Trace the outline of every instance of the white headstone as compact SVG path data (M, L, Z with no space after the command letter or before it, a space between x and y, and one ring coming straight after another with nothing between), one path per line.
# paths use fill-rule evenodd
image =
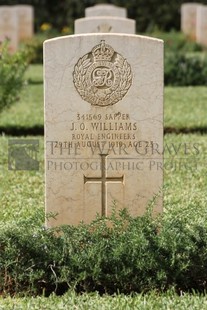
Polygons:
M4 41L5 39L9 39L9 51L12 53L18 50L18 43L19 42L18 37L18 20L16 12L13 6L0 6L0 41Z
M207 46L207 6L200 6L198 9L197 16L197 20L196 35L196 39L197 43L199 43L204 46Z
M135 20L125 18L113 17L87 17L89 18L85 18L77 19L75 22L75 34L88 33L120 33L135 34L136 30Z
M162 167L163 129L163 41L157 39L141 36L121 34L88 34L86 35L75 35L48 40L44 44L45 115L45 136L46 156L45 160L46 178L46 213L51 212L57 215L56 219L50 218L46 225L53 226L64 224L71 224L76 225L82 221L88 223L94 219L97 213L101 215L110 215L115 202L118 209L127 208L133 216L142 215L146 210L148 204L159 192L162 187L163 175ZM154 213L162 211L162 198L158 197L154 207Z
M183 3L181 7L181 29L183 33L191 39L194 40L196 39L196 27L197 13L197 9L203 5L199 3Z
M15 8L17 13L19 24L19 39L21 40L28 39L33 37L34 29L34 11L32 6L28 5L16 5Z
M126 18L127 16L127 12L125 8L114 6L116 5L108 4L98 4L92 7L89 7L85 9L85 15L86 17L103 16L114 16Z

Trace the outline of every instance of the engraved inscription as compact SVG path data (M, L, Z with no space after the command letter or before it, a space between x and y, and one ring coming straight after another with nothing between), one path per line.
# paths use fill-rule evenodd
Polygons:
M106 158L108 154L100 154L101 158L101 177L86 177L84 174L84 184L89 182L92 183L101 182L101 188L102 186L101 195L102 195L101 200L102 210L101 215L103 216L107 216L107 197L106 184L110 182L113 183L122 183L123 185L124 176L118 177L107 177L106 174Z
M107 106L112 105L116 103L122 99L126 94L130 87L132 83L132 78L131 67L128 62L109 45L105 44L105 40L101 40L101 43L93 48L91 52L87 54L80 58L74 68L73 77L74 84L78 92L83 99L93 105L100 106Z

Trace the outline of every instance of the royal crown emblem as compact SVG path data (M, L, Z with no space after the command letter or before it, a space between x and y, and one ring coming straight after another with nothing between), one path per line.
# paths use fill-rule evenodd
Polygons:
M74 84L78 92L83 99L93 105L98 106L107 106L112 105L116 103L122 99L126 94L130 87L132 83L132 78L131 67L127 61L109 45L105 43L105 41L101 39L101 43L93 48L92 51L80 58L74 68L73 77Z

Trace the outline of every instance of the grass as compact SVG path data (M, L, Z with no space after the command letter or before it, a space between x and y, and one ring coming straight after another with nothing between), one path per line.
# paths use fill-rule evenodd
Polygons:
M206 103L207 101L207 96L206 87L199 86L195 87L165 87L165 106L164 110L165 122L164 120L165 127L175 128L180 129L185 128L191 130L203 131L207 131L207 117L206 119L207 107Z
M165 176L164 191L164 213L172 212L178 217L188 213L189 224L193 222L195 218L200 222L206 213L206 188L207 184L206 165L206 136L198 132L207 132L206 105L207 95L205 87L165 87L165 128L178 130L187 129L195 134L165 134L165 159L164 172ZM17 218L26 218L38 215L40 226L44 221L44 171L43 136L38 136L39 129L43 127L43 104L42 65L31 65L26 74L27 84L21 95L21 100L8 110L3 112L0 119L0 128L6 130L10 128L12 133L22 134L22 128L27 133L28 129L32 129L32 135L26 138L37 139L41 142L38 157L40 164L40 171L8 171L8 140L9 136L1 136L0 141L0 222L15 222ZM173 290L160 295L154 292L144 295L124 296L126 295L104 296L100 297L97 293L78 295L71 291L61 297L52 295L48 298L41 297L35 298L5 298L0 300L0 309L51 309L150 309L196 309L207 309L207 295L185 294L179 297ZM153 169L161 169L155 165Z
M35 133L35 129L39 128L43 128L44 120L44 116L43 109L44 111L43 98L43 87L42 82L43 84L42 71L43 69L41 65L34 65L29 67L29 68L25 75L25 78L27 82L20 96L20 100L15 104L8 110L4 110L0 118L0 126L2 129L2 131L7 131L10 129L13 135L15 130L19 130L25 128L29 129L33 128L34 135Z
M43 83L43 66L40 64L36 64L34 65L30 65L25 75L26 80L27 80L31 83L35 83L39 84Z
M165 159L164 171L165 175L165 205L169 205L172 207L178 207L179 204L181 208L188 207L189 203L194 205L195 209L202 206L205 210L207 199L205 193L207 185L206 164L207 164L206 151L206 136L204 135L191 134L187 135L179 135L169 134L165 136L165 151L164 155ZM174 153L178 152L177 155Z
M43 127L44 120L43 115L43 92L42 85L37 85L29 85L24 88L21 94L21 100L19 101L8 110L4 110L1 116L0 126L5 128L32 128L36 126L40 126Z
M18 218L22 218L32 216L37 213L41 214L41 218L43 221L44 213L44 175L43 152L43 137L35 137L35 139L38 139L40 143L40 148L38 158L40 161L39 171L18 171L8 170L8 137L0 137L0 159L1 157L0 170L1 179L0 186L0 221L14 221ZM34 136L28 136L27 139L34 139Z
M8 110L4 110L0 118L0 126L3 132L9 130L15 135L15 131L26 128L29 129L33 128L33 134L36 134L34 129L43 128L44 120L43 86L43 82L42 71L43 69L41 65L31 65L26 73L25 78L27 82L20 96L20 100L15 104Z
M105 295L101 297L96 293L78 295L71 291L60 297L53 295L47 298L42 297L32 298L6 298L0 301L0 310L28 310L32 309L45 310L71 310L75 309L82 310L107 310L111 309L116 310L163 310L169 309L170 310L187 310L191 309L196 310L207 310L207 295L185 294L181 297L172 291L159 295L154 292L144 295L138 295L131 296L119 295L109 296Z
M16 102L9 110L5 110L1 115L0 120L0 130L9 134L17 135L25 133L34 135L43 134L43 123L44 125L43 110L44 106L43 101L43 87L42 83L43 79L43 70L41 65L31 65L27 72L25 77L28 82L21 94L20 101ZM164 113L165 117L164 122L164 126L169 130L185 130L207 132L207 120L206 116L207 110L207 96L206 87L199 86L197 87L165 87L165 96Z
M201 213L205 211L207 199L205 194L207 185L206 164L206 138L204 135L194 134L185 135L167 134L165 137L165 162L164 169L165 177L164 198L166 211L174 207L183 212L189 207L189 203L196 208L200 208ZM8 170L7 160L8 148L8 137L4 137L0 138L1 172L2 181L0 187L0 220L7 221L15 221L16 217L33 216L37 211L41 213L41 220L44 216L44 170L43 137L39 136L35 138L39 140L40 146L38 157L40 161L40 167L39 171L18 171ZM161 169L156 163L152 165L152 169ZM28 137L28 139L34 139L33 135Z

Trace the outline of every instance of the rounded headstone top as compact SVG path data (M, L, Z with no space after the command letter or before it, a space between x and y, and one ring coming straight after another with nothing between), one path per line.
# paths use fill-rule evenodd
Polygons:
M194 2L190 2L188 3L184 3L181 5L181 9L182 9L194 8L199 7L204 5L201 3Z
M114 7L116 6L112 4L108 4L105 3L101 4L97 4L92 7ZM91 6L90 8L92 8Z
M110 4L98 4L96 5L85 9L85 17L104 16L114 16L127 18L127 12L125 8L120 7Z

